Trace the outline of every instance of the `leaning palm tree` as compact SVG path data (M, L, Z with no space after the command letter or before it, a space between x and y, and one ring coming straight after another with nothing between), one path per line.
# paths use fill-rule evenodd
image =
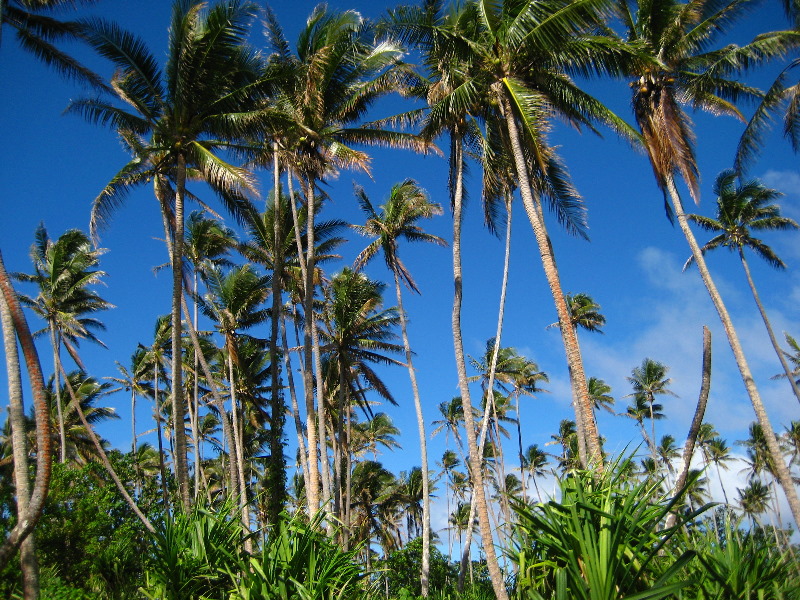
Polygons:
M629 73L633 95L633 109L658 186L663 191L669 214L674 214L686 239L705 286L722 323L752 405L769 441L770 451L778 465L778 475L796 523L800 524L800 499L781 455L779 446L732 321L707 267L701 250L690 227L675 178L680 174L695 201L699 196L699 174L693 145L694 137L689 117L681 106L683 102L716 115L723 114L743 118L731 101L758 96L756 90L727 77L744 63L754 62L777 51L772 38L759 38L745 47L729 45L721 49L713 48L714 42L734 19L745 14L746 3L733 0L721 3L703 0L682 3L677 0L649 0L637 3L620 0L619 7L629 40L641 48L643 60L631 64Z
M799 403L800 401L800 388L796 383L784 353L781 349L756 288L744 251L747 247L776 269L785 269L786 265L769 245L752 235L752 231L782 231L800 228L795 220L781 215L779 206L774 203L782 194L776 190L767 187L757 180L742 182L733 170L727 170L720 173L715 181L714 192L717 197L716 219L699 215L688 215L688 219L716 235L700 249L703 253L723 246L738 254L750 288L768 333L771 342ZM687 262L687 267L692 261L691 257Z
M91 220L93 231L105 224L124 200L131 187L152 181L165 224L172 235L167 237L172 269L172 409L175 423L176 473L182 505L187 509L190 504L186 435L184 424L186 405L182 390L181 314L184 240L184 210L188 180L201 180L209 184L233 213L237 214L253 186L248 172L227 162L219 152L224 149L240 150L246 146L240 143L253 130L254 122L246 116L257 108L255 101L264 90L258 84L261 78L260 59L245 46L248 29L257 9L254 4L232 0L223 1L206 10L206 3L189 0L176 0L173 10L166 66L163 70L141 40L112 24L97 20L90 21L85 28L86 39L95 50L113 62L116 68L112 83L117 99L134 110L122 108L111 100L85 99L72 102L68 110L81 114L94 123L113 127L133 155L133 159L118 172L94 201Z
M20 295L21 302L29 307L47 323L53 355L56 395L60 393L59 381L61 368L60 350L62 345L81 369L85 369L76 348L82 338L103 345L93 332L105 329L104 325L92 315L113 306L102 298L90 287L99 283L105 273L96 268L103 251L92 248L89 238L79 229L69 230L53 241L42 224L35 231L35 241L30 251L34 269L34 274L15 274L16 279L37 285L38 293L34 296ZM58 427L60 438L60 462L66 462L66 438L60 399L56 403L58 411Z
M441 206L431 202L426 192L414 180L408 179L393 186L387 200L378 213L361 187L356 188L356 195L367 220L364 226L353 226L357 231L366 237L375 238L356 258L355 268L360 269L381 251L387 267L393 274L405 354L412 388L420 441L423 510L422 521L422 532L423 542L421 572L421 588L423 597L428 595L428 578L430 566L430 482L427 453L427 440L422 404L412 360L412 352L408 337L406 317L402 301L401 281L412 291L421 293L412 276L399 256L399 241L432 243L442 246L447 244L442 238L425 232L417 223L423 219L442 214Z

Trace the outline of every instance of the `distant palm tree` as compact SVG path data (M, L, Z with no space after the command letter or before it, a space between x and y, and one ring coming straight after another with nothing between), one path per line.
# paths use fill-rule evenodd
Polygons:
M609 394L612 390L610 386L603 380L595 377L590 377L587 382L587 386L590 398L596 411L601 408L613 414L614 414L613 406L616 400Z
M721 475L720 469L728 470L726 463L733 460L730 454L730 449L726 444L725 440L719 437L715 437L708 441L704 444L705 452L708 456L708 460L714 464L716 468L718 477L726 504L730 504L727 494Z
M430 481L427 451L427 438L422 404L412 360L412 352L408 336L406 317L402 302L401 281L412 291L421 293L412 276L399 256L399 241L414 242L426 242L443 246L447 243L438 236L427 233L417 223L424 219L443 214L441 206L430 201L426 192L414 180L408 179L393 186L385 203L377 213L362 187L357 187L355 192L362 211L367 218L365 225L353 225L354 229L363 235L374 239L355 259L355 268L360 269L381 251L387 267L393 274L405 356L413 393L420 443L423 502L423 542L421 566L421 585L423 596L427 595L430 564Z
M759 515L767 511L772 495L769 486L756 479L752 479L744 489L737 488L739 498L738 502L743 513L751 519L754 525L760 525Z
M668 387L671 383L671 379L666 376L669 369L666 365L649 358L645 358L640 366L634 368L631 375L627 378L634 391L631 395L634 399L634 407L629 407L628 414L632 416L642 425L642 419L640 413L643 406L648 407L647 416L651 422L651 435L649 439L645 436L646 440L649 444L653 460L657 461L657 455L655 431L655 420L664 418L664 414L659 412L662 408L660 404L656 404L656 396L664 395L677 396Z
M747 247L776 269L785 269L786 265L766 243L752 235L752 231L782 231L800 228L793 219L781 216L779 206L774 203L782 194L776 190L768 188L757 180L737 183L738 175L731 169L720 173L715 181L714 192L717 196L716 219L697 215L687 215L688 219L694 222L704 229L717 234L700 249L702 253L724 246L738 254L750 288L768 333L771 342L799 403L800 401L800 387L796 384L784 354L780 347L756 288L744 251ZM685 265L690 265L694 258L690 258Z
M35 231L35 241L31 249L34 270L33 274L14 274L19 280L36 284L39 293L35 296L20 295L20 301L29 307L47 323L53 354L56 395L60 394L61 388L59 383L61 367L60 349L63 345L80 369L85 369L76 349L82 338L103 345L93 332L106 328L93 314L114 306L98 295L91 287L100 282L105 273L97 269L102 250L94 249L88 237L78 229L68 230L54 241L50 238L43 224ZM66 441L60 399L56 404L59 416L57 423L60 436L61 462L66 462Z
M523 466L526 473L530 476L536 490L537 496L540 502L542 501L541 495L536 478L545 474L545 467L548 463L547 453L540 449L537 444L531 444L525 451L523 455ZM523 479L523 494L525 494L525 487L524 485L525 479Z

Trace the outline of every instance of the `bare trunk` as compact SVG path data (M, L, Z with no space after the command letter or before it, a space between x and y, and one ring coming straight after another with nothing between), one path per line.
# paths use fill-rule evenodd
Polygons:
M277 142L273 142L273 168L274 182L273 186L274 220L273 224L274 248L272 282L272 303L270 353L271 394L270 415L270 430L269 439L270 457L267 469L268 498L267 515L269 522L276 523L285 504L286 488L286 474L283 443L285 416L285 406L281 393L279 377L279 326L281 317L282 295L283 253L281 201L280 192L280 174Z
M199 495L201 487L201 454L199 430L199 379L198 375L199 369L199 364L198 347L195 346L193 364L193 394L192 407L190 413L191 428L194 445L194 461L195 465L194 478L194 495L195 502ZM196 332L198 323L198 306L196 300L193 304L192 327ZM198 291L197 271L193 270L193 291L196 299Z
M576 425L579 437L585 439L586 449L585 456L580 456L581 464L585 467L594 466L602 469L602 450L594 416L593 407L589 395L581 354L562 288L552 246L548 236L540 208L540 198L534 198L528 175L527 167L516 122L507 98L503 94L501 100L511 143L523 205L534 232L546 278L553 297L558 317L558 321L566 354L568 368L572 386L576 393Z
M242 422L244 418L239 413L235 388L235 375L232 354L232 349L229 345L228 354L228 366L230 387L232 424L233 439L231 445L234 450L231 454L231 462L235 461L237 465L239 492L238 499L242 522L246 532L250 533L250 517L248 507L248 498L245 471L243 432ZM252 540L248 538L245 543L247 552L252 552Z
M185 425L186 410L182 376L182 349L181 345L182 335L181 305L183 293L182 282L184 223L184 202L186 171L185 158L180 154L178 158L175 203L174 241L172 245L171 260L173 280L171 320L172 330L171 348L172 352L171 379L171 394L175 447L175 472L179 494L183 508L187 513L191 505L189 490L188 459Z
M427 597L429 593L430 549L431 526L430 519L430 493L427 442L422 404L415 371L413 366L411 349L407 331L407 323L402 301L402 295L398 273L393 270L401 327L401 331L412 389L420 442L421 469L423 502L423 522L422 532L423 542L421 571L420 576L422 597Z
M304 483L305 489L308 489L310 476L306 451L306 446L294 383L286 330L285 317L281 319L281 332L285 371L287 375L287 385L289 389L291 401L293 420L294 420L298 444L298 454L304 479Z
M463 290L461 260L461 239L463 188L463 153L460 137L453 134L452 149L455 153L454 161L457 166L455 189L453 195L453 258L454 296L452 316L452 326L455 357L462 400L469 457L470 474L473 482L473 490L472 501L477 511L481 535L486 555L487 566L497 600L508 600L504 578L496 555L487 506L481 463L481 455L479 454L467 375L461 330L461 307Z
M303 303L304 317L304 358L303 373L306 410L306 424L308 439L309 484L306 490L308 515L311 519L320 509L319 464L318 451L322 448L323 463L326 463L325 436L324 428L318 432L316 422L317 413L314 403L314 378L312 346L312 333L314 286L313 280L314 256L314 208L312 199L307 198L307 229L308 257L304 262L296 207L292 198L292 207L295 233L304 281Z
M86 432L89 436L103 465L125 501L144 525L147 530L151 533L155 533L155 529L147 517L143 514L127 491L112 465L100 441L85 416L81 407L80 402L76 396L68 376L62 365L61 372L64 378L65 385L71 399L72 405L81 422Z
M62 402L60 392L60 351L60 339L56 331L55 325L51 320L49 323L49 329L53 353L54 375L54 386L58 421L60 446L60 464L66 463L66 438Z
M740 247L739 251L740 259L744 269L748 283L768 333L770 340L783 368L785 374L789 381L796 398L800 401L800 388L797 384L786 359L784 351L780 347L773 330L770 322L760 298L755 285L747 262L742 249Z
M732 321L708 270L702 253L690 228L677 190L673 179L669 177L667 184L676 217L689 245L702 279L722 323L758 422L762 428L778 479L786 496L796 525L800 526L800 501L790 473L785 462L777 439L756 386Z
M11 438L17 506L17 522L23 522L28 516L30 497L30 488L27 441L26 437L22 388L18 348L12 318L3 296L0 292L0 312L6 361L9 395L8 417L11 428ZM23 592L23 600L37 600L40 590L39 579L39 569L35 546L35 536L33 532L22 541L20 548L20 565L22 574Z
M5 304L20 343L28 372L33 399L36 428L36 474L26 516L18 522L0 547L0 569L4 568L19 546L33 530L41 515L48 491L51 473L52 459L52 450L50 433L49 412L45 397L45 387L39 359L30 330L7 272L0 253L0 292L4 297ZM18 360L16 365L10 365L18 371L20 367Z
M695 412L684 447L681 469L676 479L674 490L675 494L680 493L686 482L690 468L690 465L697 439L704 417L710 390L712 358L711 333L707 326L703 326L703 358L701 382L701 387ZM674 525L677 515L672 511L667 518L665 528L669 529Z
M159 400L159 367L157 362L154 367L154 418L156 422L157 438L157 442L159 457L159 465L161 480L162 495L165 509L169 506L169 495L167 487L167 482L161 422L161 408Z

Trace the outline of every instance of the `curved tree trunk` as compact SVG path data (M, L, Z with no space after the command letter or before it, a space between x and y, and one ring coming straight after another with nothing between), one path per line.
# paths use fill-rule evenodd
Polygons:
M506 96L502 94L501 101L511 144L518 180L521 198L536 239L546 278L554 300L566 355L569 374L573 389L576 391L576 425L579 437L585 439L586 449L586 456L580 456L583 467L594 466L602 469L602 450L591 401L589 397L586 379L580 349L571 320L562 288L553 250L546 229L540 208L540 199L533 196L517 124Z
M430 548L431 527L430 518L430 496L429 473L425 422L416 375L412 361L412 353L407 332L407 323L402 301L402 295L400 283L397 271L393 271L401 328L401 332L404 346L407 365L411 383L420 441L421 470L423 502L423 523L422 531L423 543L420 579L421 583L421 595L426 598L429 594Z
M28 516L30 497L30 488L27 444L19 356L15 331L12 318L2 293L0 293L0 312L6 361L9 395L8 417L11 428L11 439L14 470L14 484L16 489L17 515L18 522L23 522ZM35 600L39 598L40 587L39 582L39 570L35 547L35 536L33 532L22 541L20 548L20 562L22 577L24 600Z
M183 277L184 201L186 173L186 162L183 156L179 155L178 159L173 233L174 241L172 245L171 260L173 282L171 318L171 349L172 353L171 376L171 395L175 448L175 473L182 505L185 511L189 511L191 504L189 489L188 458L185 424L186 409L182 378L182 329L181 306L183 291L182 287Z
M711 334L707 326L703 326L703 359L701 381L701 387L695 412L684 447L681 469L676 479L674 487L674 494L680 493L686 482L690 469L690 465L697 439L704 417L710 390L712 357ZM674 511L667 516L665 528L669 529L674 525L677 515Z
M473 484L472 502L475 506L480 526L480 530L486 556L487 566L497 600L509 600L504 581L495 550L485 493L481 462L482 457L479 453L466 368L461 329L461 308L463 292L461 258L461 234L463 203L463 152L460 137L454 133L451 137L451 150L454 154L454 162L457 170L453 195L453 259L454 297L452 315L452 326L455 356L464 414L470 472Z
M52 462L52 450L50 433L49 412L45 396L45 387L39 359L30 330L12 285L0 253L0 293L4 296L5 304L22 348L30 383L33 399L36 428L36 442L37 446L36 459L36 474L26 517L18 521L0 548L0 569L4 568L19 546L33 530L41 515L49 487ZM19 362L11 367L20 370Z
M785 374L789 381L796 398L800 403L800 388L795 380L791 369L786 360L784 351L781 349L758 293L742 248L739 251L740 259L745 272L748 283L768 333L770 340L783 368Z
M762 427L770 454L775 466L776 475L785 493L796 525L800 526L800 501L790 473L785 462L777 439L768 417L731 319L710 274L699 246L691 230L673 179L671 177L666 181L676 217L689 245L702 279L722 323L758 422Z

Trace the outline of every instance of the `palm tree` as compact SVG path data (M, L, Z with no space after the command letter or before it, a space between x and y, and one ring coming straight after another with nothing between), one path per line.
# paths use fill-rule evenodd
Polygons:
M353 148L353 143L422 149L426 146L415 136L387 131L378 127L363 127L358 125L366 109L381 97L397 89L398 81L393 71L402 53L400 47L389 41L368 42L368 28L364 19L355 11L329 12L323 3L312 12L298 38L296 56L291 53L290 46L273 15L268 12L267 33L275 52L271 57L269 67L278 87L274 104L278 121L282 123L280 136L277 141L288 156L289 182L296 176L301 183L307 208L307 254L301 264L304 277L304 336L305 384L309 454L310 486L307 490L310 512L316 512L319 506L318 467L315 459L317 450L317 426L312 424L315 414L312 379L316 378L317 392L322 391L322 370L315 321L312 317L314 298L316 189L319 181L343 168L369 169L369 155ZM318 398L318 422L324 424L324 403ZM323 460L323 482L327 481L327 460ZM295 234L299 237L299 227L295 221Z
M338 377L338 402L337 411L334 483L334 516L340 519L344 508L342 501L342 471L343 453L348 446L344 433L345 415L349 413L351 400L366 405L361 386L358 382L363 381L381 396L394 404L393 396L373 368L372 364L403 365L389 355L403 352L403 348L392 341L397 335L391 330L400 321L397 309L382 309L382 293L385 285L367 278L364 274L346 268L334 276L325 291L326 302L323 310L321 336L324 350Z
M52 43L57 40L72 40L81 39L83 30L82 24L74 21L65 21L55 18L50 14L66 8L75 8L78 3L91 4L94 0L83 0L79 2L72 0L40 0L33 2L26 0L1 0L0 5L0 37L5 24L14 30L21 48L31 53L46 64L54 68L62 75L89 83L97 88L105 88L101 78L96 74L82 65L73 57L60 50Z
M248 112L256 110L255 100L264 90L258 83L261 77L260 60L245 45L249 25L257 9L252 3L233 0L219 2L205 12L205 3L188 0L177 0L174 5L166 67L163 71L141 40L111 24L97 20L90 22L85 32L88 43L98 52L113 62L116 68L112 86L119 100L132 107L132 111L121 108L109 100L87 99L72 102L68 110L81 114L94 123L113 126L133 154L133 159L114 176L94 202L91 221L93 231L107 222L132 187L152 180L164 221L171 233L167 238L172 269L172 410L174 415L176 451L176 476L183 506L188 509L190 504L186 434L183 427L186 406L182 391L181 314L184 238L184 205L187 194L187 180L203 180L215 191L234 214L239 213L252 184L249 172L226 162L218 152L223 149L240 149L239 142L254 130L254 120L247 117Z
M613 406L616 400L609 394L612 390L610 386L603 380L595 377L590 377L587 382L587 389L595 410L602 408L610 413L614 414Z
M413 393L420 441L423 506L421 585L422 596L427 597L430 560L430 484L427 453L427 442L422 404L412 361L412 352L408 337L406 318L402 303L401 280L410 290L421 293L412 276L399 256L398 246L400 239L410 242L427 242L442 246L447 244L442 238L425 232L417 223L423 219L442 214L441 206L430 201L426 192L413 180L408 179L393 186L386 202L380 209L380 215L375 209L362 188L356 188L356 196L367 220L364 226L354 225L354 229L366 237L375 238L356 258L354 267L359 270L381 251L387 267L393 274L405 354Z
M723 438L715 437L704 443L704 452L708 455L708 460L714 464L716 468L718 477L726 504L728 504L729 500L727 494L721 475L720 469L728 470L726 463L733 460L730 454L730 449Z
M651 422L651 438L644 437L649 443L653 459L657 460L657 455L655 431L655 420L664 418L661 405L656 403L656 396L664 395L677 396L668 387L671 383L671 379L666 376L669 369L666 365L649 358L645 358L640 366L634 368L630 377L626 377L634 391L631 395L634 399L635 404L632 411L630 406L628 413L636 418L640 425L643 423L639 414L644 404L648 409L648 417Z
M527 447L524 453L522 462L524 470L529 474L534 484L539 501L541 502L541 493L538 486L537 478L545 474L545 467L548 463L547 453L540 449L537 444L532 444ZM523 477L523 494L525 494L525 487L524 483L527 478Z
M355 423L352 428L351 449L354 456L362 456L371 452L377 462L378 445L390 450L402 447L395 437L401 432L394 424L390 416L382 412L378 412L364 422Z
M236 460L240 489L240 507L243 512L243 522L249 527L246 492L242 409L244 405L236 396L241 383L237 380L234 367L240 364L240 346L239 337L241 332L267 320L267 309L260 308L268 292L268 276L259 276L250 265L235 267L225 274L218 266L208 265L204 270L206 274L206 282L209 292L202 297L198 297L199 307L204 314L214 321L216 327L224 337L227 374L230 389L231 407L234 439L229 441L233 450L231 460Z
M760 525L759 516L767 511L771 499L772 493L769 486L756 479L752 479L745 488L736 488L739 495L739 505L745 515L749 516L752 521L753 525Z
M745 14L745 4L732 0L722 4L703 0L681 3L676 0L651 0L636 3L620 0L619 4L629 40L641 46L644 60L631 64L630 73L634 113L658 185L665 195L691 250L691 254L723 326L756 416L769 440L770 452L778 465L778 473L796 523L800 523L800 502L789 472L782 460L779 446L731 319L707 267L703 255L691 229L676 184L676 174L680 174L694 199L698 199L698 170L693 145L693 134L689 118L681 106L683 102L716 115L723 114L743 118L732 102L739 98L757 96L755 90L727 76L743 64L755 62L776 52L776 46L770 38L759 38L745 47L729 45L721 49L713 48L713 43L734 19Z
M688 214L687 218L706 230L717 234L700 249L703 253L723 246L738 254L750 288L768 333L771 342L799 403L800 401L800 387L796 384L784 354L780 347L758 293L744 252L744 248L749 248L774 268L785 269L786 265L766 243L752 235L751 230L772 231L796 229L800 227L793 219L781 216L779 206L773 202L782 195L777 191L766 187L758 180L737 183L737 174L731 169L720 173L715 181L714 192L717 197L716 218ZM691 257L686 265L691 263Z
M96 269L102 250L93 249L87 236L78 229L68 230L56 240L51 240L43 224L35 231L35 241L30 251L34 269L34 274L14 274L19 280L36 284L38 291L36 296L20 296L21 302L29 307L46 322L53 351L54 372L56 379L56 394L60 393L59 379L61 367L60 352L62 344L79 367L83 369L83 364L77 352L77 347L81 339L87 339L103 345L95 335L93 330L104 330L104 325L92 314L114 306L97 295L90 287L100 282L105 273ZM60 436L60 459L62 463L66 461L66 441L60 399L56 404L58 411L58 428Z

